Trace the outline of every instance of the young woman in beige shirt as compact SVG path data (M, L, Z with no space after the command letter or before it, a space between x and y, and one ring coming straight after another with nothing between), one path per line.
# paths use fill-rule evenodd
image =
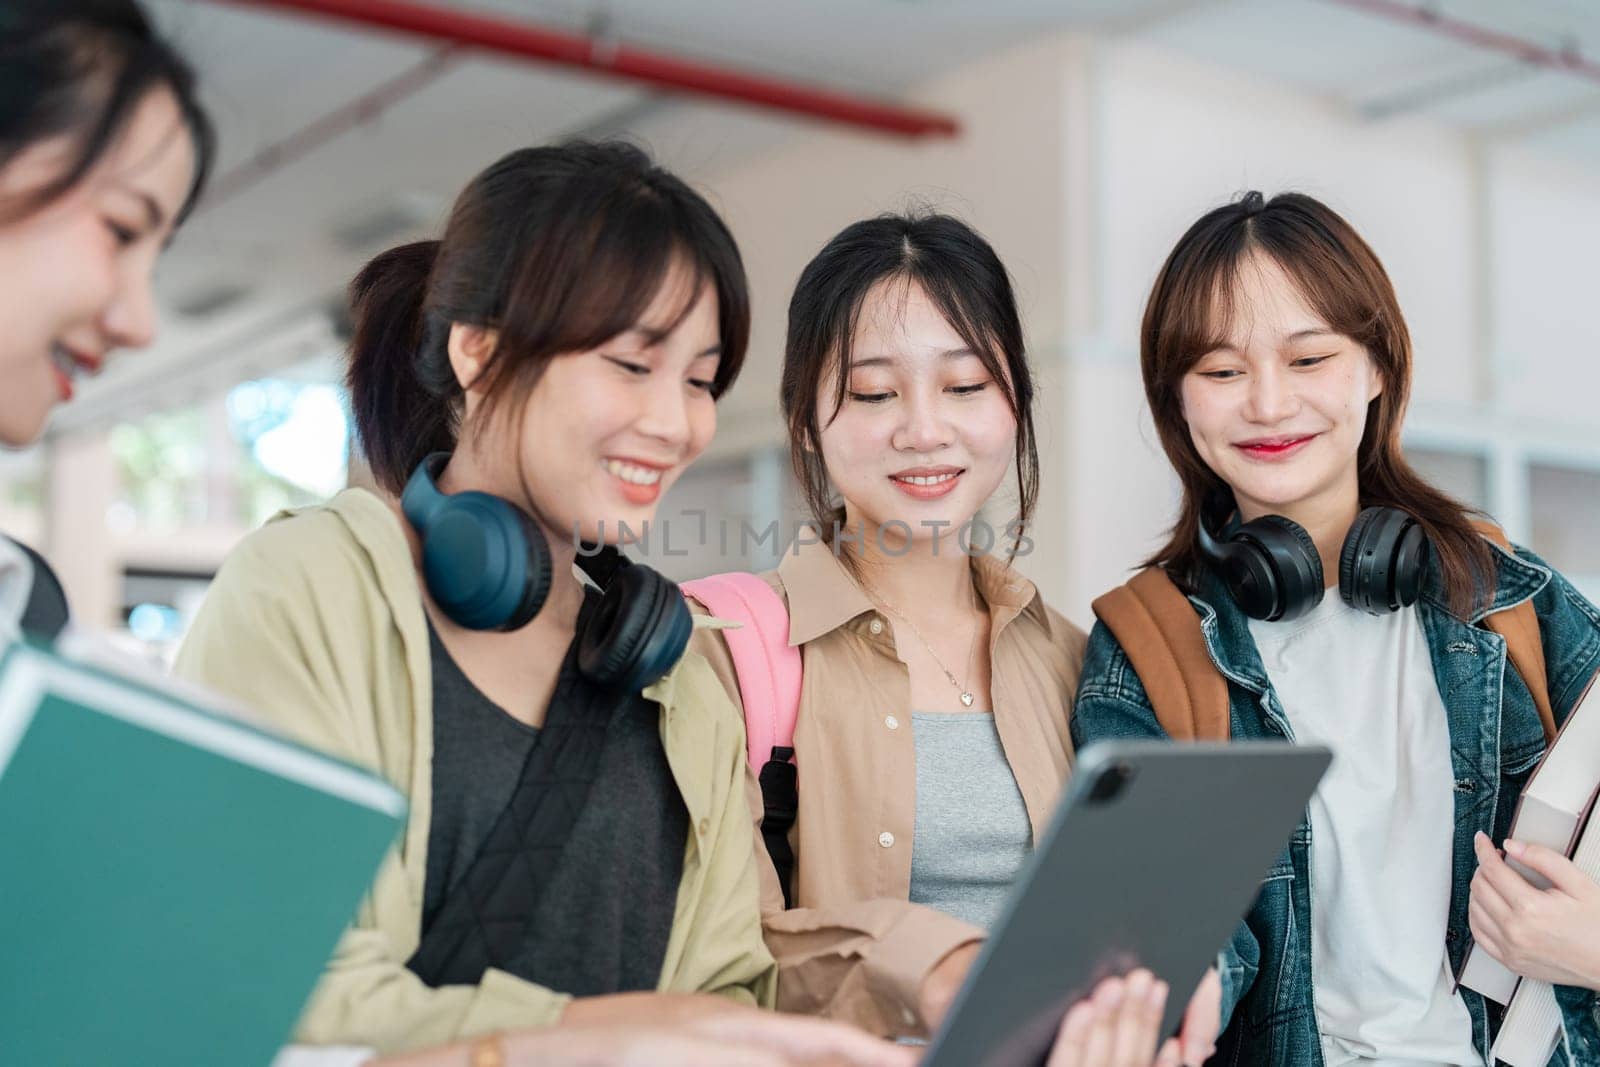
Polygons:
M1034 838L1044 827L1071 766L1068 719L1086 640L1083 632L1048 606L1011 560L1031 548L1026 534L1038 494L1038 464L1032 415L1033 383L1009 278L990 245L970 227L948 216L889 216L857 222L840 233L806 266L791 302L781 400L790 435L792 463L820 532L797 541L768 581L789 606L790 644L802 650L803 679L794 746L800 782L790 885L782 886L771 862L761 862L766 942L779 962L779 1006L846 1019L883 1034L926 1034L941 1021ZM1164 1003L1166 986L1145 973L1102 989L1104 998ZM737 700L738 682L724 640L704 629L694 639ZM981 511L1010 481L1016 493L1016 518L997 530ZM1187 1027L1190 1058L1197 1062L1215 1028ZM1163 1048L1163 1061L1178 1062L1176 1044ZM752 807L763 804L751 780Z

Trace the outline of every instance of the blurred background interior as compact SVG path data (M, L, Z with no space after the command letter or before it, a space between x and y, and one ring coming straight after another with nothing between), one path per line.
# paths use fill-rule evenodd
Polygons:
M350 0L148 0L198 69L223 137L218 177L157 273L163 328L155 349L118 360L61 412L37 448L0 455L0 528L39 547L57 568L80 617L156 658L171 655L223 554L270 514L365 482L341 387L342 287L368 257L392 243L437 234L453 195L482 166L513 147L570 136L627 136L706 191L734 229L751 275L755 303L752 351L736 388L720 402L716 443L662 504L672 539L638 552L672 577L773 565L783 545L743 533L798 516L776 401L787 298L802 264L843 224L883 210L925 205L965 216L992 240L1017 282L1040 386L1041 510L1022 567L1065 614L1086 626L1090 601L1150 551L1172 514L1176 491L1145 413L1137 363L1138 315L1162 256L1194 217L1246 189L1309 191L1345 214L1385 260L1409 319L1418 360L1407 447L1414 464L1460 498L1480 507L1600 600L1600 27L1600 6L1589 0L813 0L430 0L407 4L412 30L371 21L400 5ZM585 38L596 63L678 70L709 89L761 88L759 103L509 53L518 43L545 46ZM700 538L695 508L729 521ZM494 51L459 44L470 32L497 43Z

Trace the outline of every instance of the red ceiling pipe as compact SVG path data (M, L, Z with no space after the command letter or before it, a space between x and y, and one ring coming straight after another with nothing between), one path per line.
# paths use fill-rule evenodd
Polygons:
M906 136L954 136L960 131L957 122L948 115L897 106L681 59L580 34L402 0L220 0L231 4L295 11L512 56L589 70L672 90L745 103L790 113L819 117L876 131Z
M1557 49L1481 25L1395 0L1330 0L1335 4L1367 12L1438 33L1468 45L1502 53L1528 64L1568 73L1600 83L1600 64L1586 58L1575 48Z

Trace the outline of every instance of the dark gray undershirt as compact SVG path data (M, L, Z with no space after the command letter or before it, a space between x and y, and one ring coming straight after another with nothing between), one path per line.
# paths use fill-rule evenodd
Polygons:
M443 645L430 619L428 624L432 673L434 731L432 811L429 835L422 929L428 929L449 887L453 887L472 862L515 789L524 764L537 739L538 729L516 719L488 698L466 677Z
M610 691L581 675L574 641L563 658L543 728L536 730L507 715L468 680L434 633L430 639L434 676L433 819L430 828L421 947L408 965L432 985L474 983L490 965L528 981L579 996L655 989L674 922L688 833L688 814L661 745L659 705L639 694ZM577 621L580 633L599 604L599 595L588 595Z

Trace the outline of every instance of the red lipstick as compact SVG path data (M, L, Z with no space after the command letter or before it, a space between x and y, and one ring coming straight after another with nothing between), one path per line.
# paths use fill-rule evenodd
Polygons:
M1316 434L1296 436L1284 436L1255 439L1235 444L1235 447L1254 459L1270 461L1284 459L1295 454L1319 435Z

